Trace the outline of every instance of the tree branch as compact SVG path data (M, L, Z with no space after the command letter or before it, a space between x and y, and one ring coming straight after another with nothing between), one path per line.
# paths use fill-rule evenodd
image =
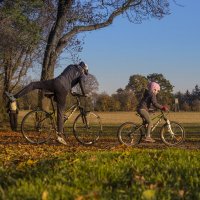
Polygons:
M78 33L86 31L90 31L100 29L108 26L112 23L115 18L124 12L132 6L136 6L142 3L142 0L136 1L138 2L133 5L130 5L136 0L131 0L127 1L119 8L111 13L108 19L104 22L97 24L85 26L75 26L71 31L66 34L60 39L56 49L57 55L59 55L64 47L66 46L68 41L75 35Z

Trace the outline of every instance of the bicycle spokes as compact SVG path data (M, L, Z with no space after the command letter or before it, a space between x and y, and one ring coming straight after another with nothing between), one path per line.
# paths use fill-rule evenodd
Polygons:
M43 143L47 141L52 134L51 133L52 130L55 130L51 127L53 127L53 125L51 117L48 115L47 117L47 112L40 110L36 110L28 113L24 118L22 122L21 129L22 127L22 133L27 140L32 143L37 144Z
M170 125L169 122L164 125L163 126L161 130L161 138L164 143L169 146L174 146L179 144L184 141L185 136L185 132L182 126L179 124L175 122L170 122Z
M90 145L96 142L99 138L99 136L102 131L102 127L100 118L95 114L91 112L87 112L87 113L83 115L81 114L77 117L74 123L73 130L74 130L73 132L77 140L81 143L85 145Z
M137 127L134 123L130 122L127 122L123 124L119 127L118 132L118 136L119 142L128 146L132 146L136 145L141 141L142 135L141 129Z

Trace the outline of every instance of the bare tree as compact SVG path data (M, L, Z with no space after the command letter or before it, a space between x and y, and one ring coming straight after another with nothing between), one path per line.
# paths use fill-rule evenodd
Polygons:
M160 19L165 15L169 14L169 0L105 0L89 0L85 1L81 0L52 0L54 6L56 11L56 16L52 14L53 18L54 16L52 27L49 34L43 61L42 68L41 76L41 80L49 79L53 77L55 65L57 60L60 55L68 46L72 42L78 42L77 37L79 33L87 31L91 31L103 28L111 25L116 17L122 14L126 16L131 22L136 23L140 23L144 20L153 17Z

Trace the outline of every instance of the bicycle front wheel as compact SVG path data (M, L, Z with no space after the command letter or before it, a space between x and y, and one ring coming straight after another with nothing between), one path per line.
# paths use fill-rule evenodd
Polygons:
M39 144L47 142L50 137L51 133L54 129L52 128L53 126L53 122L51 117L48 112L41 110L33 110L35 111L30 111L30 112L26 114L22 121L21 128L22 133L26 140L33 144Z
M84 114L85 115L79 114L77 117L74 122L73 127L73 133L75 137L78 141L79 142L84 145L91 145L95 143L99 138L100 135L102 131L102 125L100 117L94 113L89 111Z
M161 129L161 140L168 146L175 146L180 144L184 141L185 137L185 133L184 129L181 125L176 122L170 122L170 128L169 125L167 123L163 125L163 127Z
M142 133L142 128L138 128L136 124L132 122L126 122L124 123L119 127L117 135L118 137L118 139L121 144L125 144L127 146L134 146L140 143L140 142L142 138L143 132Z

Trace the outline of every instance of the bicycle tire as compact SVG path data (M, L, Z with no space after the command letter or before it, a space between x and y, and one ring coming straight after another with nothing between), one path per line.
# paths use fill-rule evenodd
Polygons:
M162 126L160 134L161 136L161 140L168 146L176 146L182 143L185 139L185 131L183 127L178 123L173 121L170 122L171 128L171 129L173 132L173 134L171 134L167 123Z
M73 125L73 133L78 142L82 144L83 145L89 146L92 145L98 141L99 137L102 132L102 125L100 117L96 114L92 112L88 111L83 115L84 114L79 114L76 118Z
M142 127L138 129L138 127L135 123L131 122L126 122L122 124L118 129L117 136L120 143L125 145L128 146L134 146L138 145L141 141L143 134Z
M51 127L53 127L53 123L52 118L49 114L49 113L43 110L33 110L26 114L23 119L21 125L21 131L25 139L29 142L33 144L41 144L47 142L52 134L51 135L51 131L56 131Z

